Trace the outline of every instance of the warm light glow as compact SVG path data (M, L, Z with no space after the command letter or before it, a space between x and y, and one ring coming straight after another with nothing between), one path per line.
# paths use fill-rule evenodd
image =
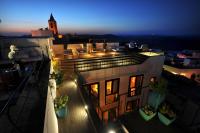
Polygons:
M135 91L135 88L131 88L131 91Z
M87 111L88 107L86 104L84 107Z
M61 38L59 39L63 38L63 35L58 35L58 38Z
M88 115L86 109L82 106L77 106L79 107L74 107L73 110L73 114L77 115L76 116L77 119L78 117L77 121L83 122L88 120Z
M171 73L177 75L175 74L179 74L177 73L172 71Z
M160 53L150 52L140 52L140 54L148 56L157 56L162 55Z
M104 56L106 54L104 53L96 53L97 56Z
M110 52L110 54L115 55L118 53L116 52Z
M134 96L135 95L135 91L132 91L131 89L131 96Z
M185 76L187 75L184 73L180 73L180 75Z
M111 94L112 85L112 81L108 81L106 85L106 90L107 94Z
M51 61L53 69L54 72L57 73L59 68L59 64L58 60L53 58Z
M155 82L155 77L151 77L150 81L153 83Z
M131 77L130 88L136 87L135 86L136 77Z
M77 89L77 85L76 84L74 81L66 81L62 84L65 85L62 87L70 88L76 90Z
M96 95L97 97L98 95L98 84L92 84L91 87L91 93Z
M95 57L91 54L84 54L83 57L86 58L90 58Z
M117 133L113 130L109 130L108 133Z

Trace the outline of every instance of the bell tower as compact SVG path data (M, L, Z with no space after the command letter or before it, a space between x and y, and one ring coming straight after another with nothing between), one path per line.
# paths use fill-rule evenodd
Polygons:
M51 30L55 36L56 35L58 34L57 25L56 21L53 16L51 12L50 19L48 21L49 26L49 30Z

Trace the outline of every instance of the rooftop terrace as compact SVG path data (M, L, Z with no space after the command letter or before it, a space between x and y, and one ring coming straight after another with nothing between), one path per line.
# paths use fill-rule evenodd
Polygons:
M78 56L71 59L67 58L61 61L61 69L73 69L80 72L87 71L102 69L109 68L125 66L132 65L142 64L148 57L148 56L138 53L131 53L113 52L95 52L97 53L85 54L81 54Z

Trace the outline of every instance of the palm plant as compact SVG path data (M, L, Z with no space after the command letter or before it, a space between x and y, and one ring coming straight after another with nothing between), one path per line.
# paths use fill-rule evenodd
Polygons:
M155 104L154 108L157 109L159 105L162 101L163 99L164 101L164 97L166 93L167 87L167 81L165 79L161 78L160 80L156 82L150 83L150 87L151 87L155 94L155 95L153 96L157 98L155 99L156 98L150 99L154 101L150 101Z

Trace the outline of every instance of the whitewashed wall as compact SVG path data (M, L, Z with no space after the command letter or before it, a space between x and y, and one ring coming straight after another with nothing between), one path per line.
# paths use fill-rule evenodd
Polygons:
M43 133L58 133L58 123L54 108L53 99L52 93L50 89L50 87L48 87L48 91L46 104L46 108L45 117L44 126Z
M189 80L191 77L191 76L193 73L197 75L198 74L200 74L200 69L182 69L170 66L166 65L163 66L164 70L168 71L174 74L181 75L187 77Z

